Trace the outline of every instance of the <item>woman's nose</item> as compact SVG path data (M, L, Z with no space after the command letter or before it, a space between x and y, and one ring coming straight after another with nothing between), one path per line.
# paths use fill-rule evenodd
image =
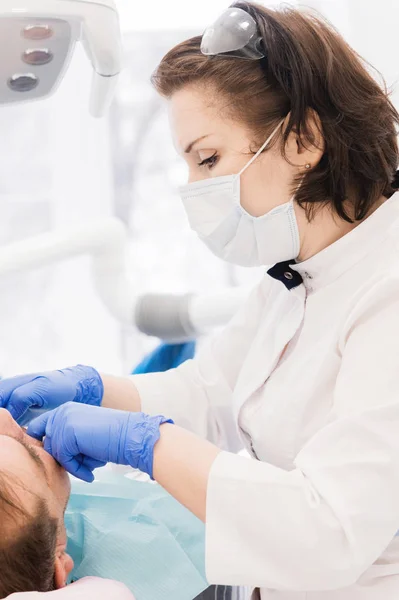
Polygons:
M4 408L0 408L0 435L9 435L17 437L21 435L22 431L18 424L16 422L8 411Z

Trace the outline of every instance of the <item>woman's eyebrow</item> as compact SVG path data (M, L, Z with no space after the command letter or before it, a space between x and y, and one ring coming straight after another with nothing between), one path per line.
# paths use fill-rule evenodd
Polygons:
M206 138L207 136L208 138L210 134L205 134L207 135L202 136L199 138L190 143L184 151L186 154L190 153L195 145L200 141Z

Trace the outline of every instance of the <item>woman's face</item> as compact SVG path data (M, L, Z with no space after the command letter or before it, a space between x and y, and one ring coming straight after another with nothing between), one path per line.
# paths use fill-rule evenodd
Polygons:
M210 94L193 87L186 87L173 94L169 101L169 115L172 134L177 151L185 160L189 169L189 183L219 176L237 174L249 161L258 147L255 147L253 137L244 125L226 116L226 100L215 94ZM248 213L254 216L261 216L279 205L289 201L292 195L291 188L293 177L298 173L298 168L292 166L281 154L278 142L258 156L241 177L241 204ZM296 150L295 140L289 140L287 147L288 153ZM297 159L302 167L305 160Z

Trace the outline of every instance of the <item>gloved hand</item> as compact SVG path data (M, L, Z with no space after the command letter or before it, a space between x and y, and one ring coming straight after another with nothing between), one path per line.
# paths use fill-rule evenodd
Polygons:
M24 425L41 411L51 410L69 401L100 406L103 397L104 389L102 380L98 372L92 367L78 365L73 367L62 370L19 376L0 381L0 408L6 408L20 425Z
M153 459L154 447L160 436L160 424L174 422L162 416L151 417L143 413L134 413L111 409L67 403L53 411L45 413L33 420L29 425L27 434L41 441L45 435L44 447L69 473L87 482L92 482L94 478L92 471L97 467L108 462L123 465L129 465L153 477Z

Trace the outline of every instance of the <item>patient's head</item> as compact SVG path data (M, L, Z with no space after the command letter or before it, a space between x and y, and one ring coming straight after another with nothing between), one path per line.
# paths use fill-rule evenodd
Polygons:
M27 436L6 410L0 408L0 599L15 592L30 591L48 591L64 586L68 575L73 566L72 560L66 553L66 535L64 523L64 514L70 491L70 483L66 473L42 447L41 443Z

